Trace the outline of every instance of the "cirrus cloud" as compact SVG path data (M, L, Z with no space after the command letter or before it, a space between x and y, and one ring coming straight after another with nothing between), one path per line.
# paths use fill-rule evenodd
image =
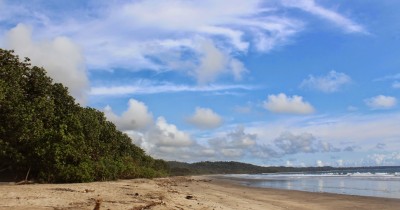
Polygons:
M348 18L343 16L336 12L325 8L319 5L313 0L283 0L282 2L285 6L297 8L315 15L332 22L333 23L342 28L347 32L352 33L363 33L368 34L367 30L361 25L356 23Z

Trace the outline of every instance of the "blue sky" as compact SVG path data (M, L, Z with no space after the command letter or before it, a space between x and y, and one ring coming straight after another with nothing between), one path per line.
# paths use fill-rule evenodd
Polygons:
M148 153L158 158L181 161L232 160L264 165L315 166L329 165L334 166L400 165L400 2L395 0L339 0L216 0L122 1L47 1L43 0L23 1L0 0L0 47L13 50L22 57L30 57L34 65L43 66L55 81L64 83L80 104L104 111L106 116Z

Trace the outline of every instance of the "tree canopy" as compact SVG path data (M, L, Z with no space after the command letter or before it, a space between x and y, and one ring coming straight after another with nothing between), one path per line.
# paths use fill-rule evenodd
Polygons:
M0 177L8 176L17 179L23 178L29 169L31 178L44 182L84 182L122 178L151 177L162 176L168 174L168 165L162 160L156 160L148 155L140 148L134 145L129 137L117 129L113 123L107 121L103 113L93 108L83 107L76 103L73 97L69 95L68 89L59 83L54 83L52 79L46 75L45 69L30 65L28 57L23 62L11 51L0 49Z

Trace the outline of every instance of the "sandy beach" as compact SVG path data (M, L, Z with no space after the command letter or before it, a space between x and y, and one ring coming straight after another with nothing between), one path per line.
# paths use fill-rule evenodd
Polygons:
M97 204L97 209L130 209L134 210L145 209L175 209L179 210L186 209L213 210L226 209L258 209L263 210L274 209L336 209L378 209L400 209L400 199L391 199L331 194L325 193L314 193L271 189L251 188L239 185L233 181L209 176L196 176L194 177L179 177L152 179L118 180L120 181L71 184L42 184L20 185L6 184L0 185L0 209L17 209L21 210L30 209L95 209Z

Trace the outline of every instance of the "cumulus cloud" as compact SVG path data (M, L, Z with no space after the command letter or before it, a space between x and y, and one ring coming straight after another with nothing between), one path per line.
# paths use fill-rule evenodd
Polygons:
M212 110L208 108L205 108L197 107L195 111L194 115L189 118L188 117L188 122L197 127L201 129L211 129L219 127L222 123L223 121L222 117L221 117Z
M344 161L341 159L340 159L336 161L336 163L338 167L342 167L344 165Z
M201 148L197 149L198 145L196 143L189 134L185 132L178 129L176 125L168 123L164 117L158 117L154 125L153 125L148 129L144 131L139 135L131 136L134 140L140 144L140 146L144 148L146 152L155 157L164 159L169 160L191 160L191 158L195 159L197 153L203 152ZM202 153L205 157L206 152ZM135 140L136 137L139 140Z
M110 106L108 106L104 109L107 119L115 123L118 129L122 130L124 132L131 138L133 143L141 147L149 154L155 157L170 160L188 161L209 159L214 156L215 152L212 148L205 147L198 144L195 139L193 139L189 133L181 130L175 125L170 123L163 117L158 117L154 123L152 114L144 103L131 98L128 103L128 108L120 116L114 113Z
M15 51L21 58L28 57L30 58L32 64L46 69L49 76L53 78L55 82L61 83L69 88L70 93L74 96L79 103L86 104L86 93L88 86L88 80L84 63L85 61L83 54L79 46L69 38L61 36L56 37L52 40L48 40L34 41L32 33L32 29L26 25L22 24L18 24L15 28L11 29L7 34L4 43L6 48L15 50Z
M283 0L282 2L285 6L298 8L305 11L320 17L329 21L344 29L346 32L353 33L368 33L365 28L361 25L356 23L348 18L343 16L336 12L335 11L329 10L316 4L314 0Z
M118 128L125 131L128 130L138 130L143 129L147 127L151 124L153 120L153 116L151 112L148 111L148 107L142 102L138 101L134 99L130 99L128 103L128 107L126 111L121 114L121 116L116 115L112 110L113 109L109 106L105 107L104 111L107 118L111 121L115 123Z
M396 140L400 138L400 132L399 128L400 112L374 112L369 114L355 113L347 113L339 116L325 115L297 116L286 117L278 120L265 122L259 122L246 125L246 130L257 135L261 142L268 142L269 139L274 139L282 133L289 131L295 135L306 133L311 134L319 139L338 147L343 151L349 152L354 151L364 151L369 148L374 148L380 142L391 143L391 148L387 147L386 150L391 149L399 150L400 146ZM335 143L343 141L350 142L340 146Z
M369 107L372 109L389 109L395 107L397 103L397 99L395 97L382 95L379 95L374 97L366 99L364 101L368 107Z
M324 165L323 161L319 160L318 161L317 159L316 164L318 167L323 167Z
M190 135L182 131L178 130L178 129L175 125L171 124L168 123L163 117L159 117L156 122L155 126L146 134L149 141L156 144L157 146L164 147L162 146L169 147L173 147L188 146L194 143L191 139Z
M314 89L324 92L329 93L338 91L342 86L350 83L351 82L351 78L347 75L346 74L334 71L330 71L327 75L323 76L317 76L309 75L308 79L303 80L303 81L299 87Z
M337 152L341 149L336 148L329 143L315 140L317 139L310 133L304 133L297 135L295 135L289 132L283 132L279 137L274 140L274 144L285 154L309 153L322 152Z
M282 93L281 93L277 95L268 95L268 99L264 102L264 108L272 112L281 113L305 114L307 114L314 113L314 109L312 105L305 101L302 100L304 99L300 96L295 95L291 97L292 96L286 96L286 94Z
M277 138L274 142L277 147L282 150L287 154L295 154L300 152L307 153L313 153L317 151L317 150L313 145L315 138L312 134L306 133L301 134L296 136L289 132L284 132L286 133L281 134L281 136Z
M246 133L243 126L238 126L234 130L227 133L223 136L209 139L208 143L209 143L210 147L219 153L220 157L224 159L231 157L241 157L250 152L251 149L256 146L257 135L248 133Z
M396 166L400 164L400 153L398 152L394 152L390 153L377 153L369 155L363 160L363 164L368 165L377 165L392 166Z

